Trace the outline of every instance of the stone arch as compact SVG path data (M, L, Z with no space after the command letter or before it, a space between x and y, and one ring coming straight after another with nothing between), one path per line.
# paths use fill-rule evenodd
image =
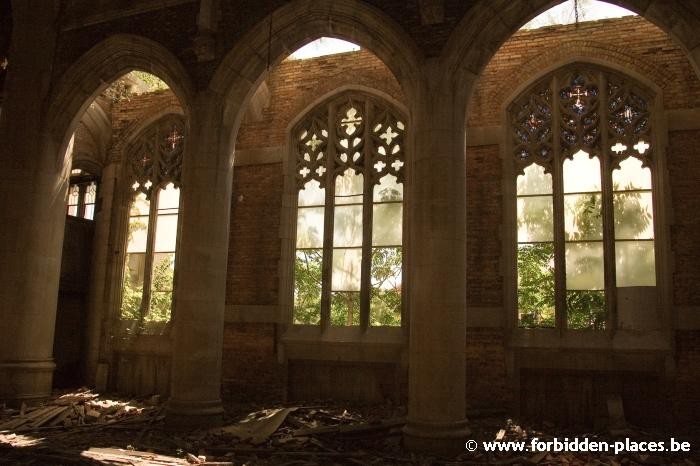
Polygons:
M76 126L81 116L92 101L101 92L115 79L132 70L140 70L151 73L164 80L176 95L187 116L194 93L189 75L176 57L163 46L147 38L128 34L116 34L97 44L77 60L60 79L51 97L48 108L46 126L53 139L59 146L59 154L63 154L67 146L69 137Z
M617 69L655 91L658 95L675 76L653 63L646 62L622 48L600 43L588 41L572 41L559 44L545 51L506 75L499 81L499 85L490 92L485 93L480 96L480 101L499 106L507 106L510 101L522 91L543 76L556 69L573 62L586 62L596 64L611 69ZM514 88L512 83L521 83ZM470 99L470 106L476 103Z
M278 8L272 15L273 33L269 44L269 16L246 35L224 58L214 74L209 86L213 93L224 98L223 109L224 138L229 137L223 143L231 155L236 135L247 103L264 76L268 65L266 59L269 47L272 63L277 63L284 57L298 48L319 37L329 36L351 41L368 49L384 62L393 73L406 95L410 95L414 86L413 76L421 60L421 55L413 40L392 20L380 11L360 0L321 0L312 2L297 0Z
M460 22L452 33L441 55L443 65L447 73L461 72L473 76L478 76L502 44L526 22L538 14L559 3L564 0L479 0ZM656 25L676 40L686 52L697 74L700 75L700 37L695 33L700 27L700 8L688 5L678 0L605 0L614 3L637 13Z

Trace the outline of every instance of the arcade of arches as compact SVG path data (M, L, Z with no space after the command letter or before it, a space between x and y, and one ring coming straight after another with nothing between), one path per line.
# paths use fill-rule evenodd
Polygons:
M2 1L0 149L0 400L15 404L49 396L53 387L84 384L128 394L167 396L169 423L191 425L216 423L223 413L222 400L294 400L329 399L380 402L388 399L408 405L405 444L421 450L464 439L469 433L468 410L497 409L536 417L589 422L608 396L621 396L629 420L680 424L700 415L700 246L700 189L700 6L680 0L614 1L639 15L528 30L519 27L559 1L430 0L399 3L379 0L232 2L221 0L134 1L124 10L117 1L52 1ZM292 51L322 36L355 42L361 50L305 59L287 58Z

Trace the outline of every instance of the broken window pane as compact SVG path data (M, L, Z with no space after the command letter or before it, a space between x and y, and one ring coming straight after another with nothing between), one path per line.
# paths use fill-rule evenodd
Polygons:
M518 304L519 326L528 328L541 327L555 327L555 294L554 243L541 243L539 244L528 244L518 245L517 261L518 279Z
M301 208L297 210L297 229L296 233L297 239L296 244L297 248L323 248L324 216L324 207L310 207L308 208Z
M127 253L125 259L125 265L123 277L122 291L121 318L131 320L139 320L141 317L141 305L143 294L143 289L145 270L145 263L146 253Z
M335 201L336 205L341 204L354 204L363 202L362 196L363 192L363 174L355 174L354 170L350 169L346 169L342 176L337 176L335 190Z
M593 240L599 240L603 238L602 217L602 196L598 193L592 193L588 194L569 194L564 196L565 228L566 239L570 241Z
M579 243L566 243L565 247L566 273L566 290L600 290L604 289L603 246L602 242L583 242Z
M294 275L294 324L303 324L314 325L320 323L321 295L322 271L322 263L323 249L311 249L307 250L297 250L296 255Z
M299 190L298 199L298 206L321 206L325 205L325 189L321 187L319 182L315 180L310 180L305 184L304 189Z
M544 167L536 164L532 164L524 169L524 175L519 175L517 178L517 195L535 195L552 194L552 178L550 174L546 174Z
M372 248L370 303L370 325L377 326L401 326L401 298L402 276L402 250L399 246L394 248Z
M330 319L331 325L340 326L356 326L360 324L360 292L339 291L331 292L331 298Z
M173 280L174 276L175 252L169 252L167 253L155 253L153 259L153 266L151 280L151 293L150 308L144 320L154 322L166 322L170 319L172 304Z
M553 240L553 217L552 196L535 196L533 197L518 197L517 202L518 242L540 242Z
M403 201L403 183L399 183L394 175L389 174L382 177L379 183L373 188L373 202L382 202Z
M333 250L332 277L331 289L334 291L360 291L361 283L362 248L356 248L349 249L341 248L337 248Z
M335 208L333 244L336 247L354 247L362 245L363 235L363 229L362 225L363 215L363 205L343 205Z
M612 171L613 190L617 191L628 190L651 190L651 173L650 169L642 166L642 162L638 159L634 157L629 157L620 163L620 168Z
M579 290L573 291L567 290L566 294L567 312L567 327L570 329L590 329L601 330L605 329L606 312L605 309L605 295L604 291L585 291Z
M566 159L563 164L563 183L564 193L596 192L601 191L600 172L600 165L597 157L589 158L588 154L582 150L573 155L573 160Z
M653 209L651 192L645 192L631 191L629 192L619 192L613 194L615 237L617 239L654 239L653 224Z
M140 252L145 253L147 246L148 226L149 220L149 216L137 216L129 218L128 232L127 253Z
M373 207L373 225L372 234L373 238L372 243L373 246L400 246L402 243L402 203L387 203L385 204L375 204Z
M617 287L646 286L655 286L655 266L654 241L615 241L615 247L616 269L616 281Z

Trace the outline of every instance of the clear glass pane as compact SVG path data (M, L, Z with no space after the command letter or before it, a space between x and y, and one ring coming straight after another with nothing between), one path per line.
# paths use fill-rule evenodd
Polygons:
M592 240L601 240L603 235L602 222L602 198L600 193L592 193L590 194L570 194L564 196L565 229L566 239L571 241Z
M86 187L84 203L87 204L94 204L96 199L96 193L97 187L95 182L91 182Z
M589 158L588 154L582 150L573 155L573 160L565 159L563 166L563 187L565 193L587 192L596 192L601 191L600 170L600 165L597 157Z
M653 211L652 196L651 192L622 192L613 194L615 233L615 239L654 239L653 222Z
M67 204L70 205L77 205L79 201L79 186L77 185L72 185L69 187L68 196L68 200Z
M296 253L294 283L294 324L300 324L315 325L320 323L321 296L322 286L322 258L323 254L322 249L314 249L312 250L298 250Z
M164 188L159 191L158 198L158 204L157 208L160 210L167 209L179 209L179 202L180 190L174 187L173 183L168 183Z
M402 276L402 248L372 248L372 255L370 305L370 325L377 326L401 326L401 298Z
M178 214L157 215L154 251L157 252L174 252L176 248L178 218Z
M299 191L298 198L298 206L321 206L325 205L325 189L321 187L319 182L315 180L310 180L305 184L304 188Z
M382 177L379 183L373 187L373 202L382 202L399 201L403 200L403 183L399 183L394 175L389 174Z
M312 207L310 208L299 208L297 211L297 219L296 244L297 248L323 248L324 220L324 207Z
M331 302L330 317L331 325L340 326L356 326L360 324L360 292L355 292L341 291L331 293Z
M126 254L122 289L121 318L129 320L141 318L141 307L145 269L145 254L141 253L134 253L130 254Z
M73 216L77 216L78 212L78 206L76 205L68 205L67 208L67 215Z
M536 164L532 164L524 169L524 175L519 175L517 178L517 195L527 195L550 194L552 193L552 178L550 174L545 174L545 168Z
M127 236L127 253L141 252L146 252L149 218L148 216L136 216L130 218L129 221Z
M130 211L130 216L143 215L149 215L150 209L150 202L143 193L139 193L134 199L131 206Z
M629 157L620 163L620 168L612 171L613 190L617 191L622 190L651 190L651 173L650 169L646 167L642 167L642 162L638 159L634 157Z
M93 220L94 219L94 215L95 205L93 204L85 204L84 209L85 209L84 216L85 219Z
M603 246L602 242L586 242L582 243L566 243L565 247L566 267L566 290L600 290L604 289Z
M539 244L518 245L517 267L518 271L518 303L519 323L521 327L533 328L538 327L555 327L555 299L554 282L555 278L554 259L554 243L542 243Z
M356 248L352 249L333 249L332 279L331 289L334 291L360 291L361 283L361 274L362 252L361 248Z
M401 246L402 242L402 203L388 203L386 204L375 204L373 207L373 228L372 233L373 237L372 246Z
M342 176L336 176L335 197L335 204L347 204L362 203L363 185L363 174L355 174L354 170L350 169L346 169Z
M333 242L334 247L348 247L361 246L363 239L363 229L362 225L363 209L363 205L345 205L335 207L334 229Z
M606 312L605 309L605 295L604 291L566 291L567 313L567 327L570 329L590 329L601 330L605 329Z
M655 266L654 241L616 241L615 246L616 268L616 287L647 286L655 286Z
M521 197L517 199L518 242L530 242L553 241L553 216L552 197L551 196Z

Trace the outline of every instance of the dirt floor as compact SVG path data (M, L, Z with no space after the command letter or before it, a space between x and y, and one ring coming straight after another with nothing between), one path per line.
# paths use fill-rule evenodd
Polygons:
M627 438L634 441L688 441L692 451L685 453L612 453L527 452L519 453L485 452L481 446L473 453L465 451L451 458L411 454L401 447L401 431L405 418L405 407L389 405L355 406L317 402L301 405L258 406L249 404L228 405L223 428L172 432L163 425L165 408L157 396L139 400L97 395L85 389L76 392L59 394L40 406L0 410L0 465L181 465L194 464L217 465L279 465L455 465L674 465L691 466L700 464L700 426L680 432L644 430L625 425L613 430L589 431L564 428L550 424L522 423L500 416L470 418L471 438L476 441L525 441L529 445L533 437L545 442L554 438L612 442Z

